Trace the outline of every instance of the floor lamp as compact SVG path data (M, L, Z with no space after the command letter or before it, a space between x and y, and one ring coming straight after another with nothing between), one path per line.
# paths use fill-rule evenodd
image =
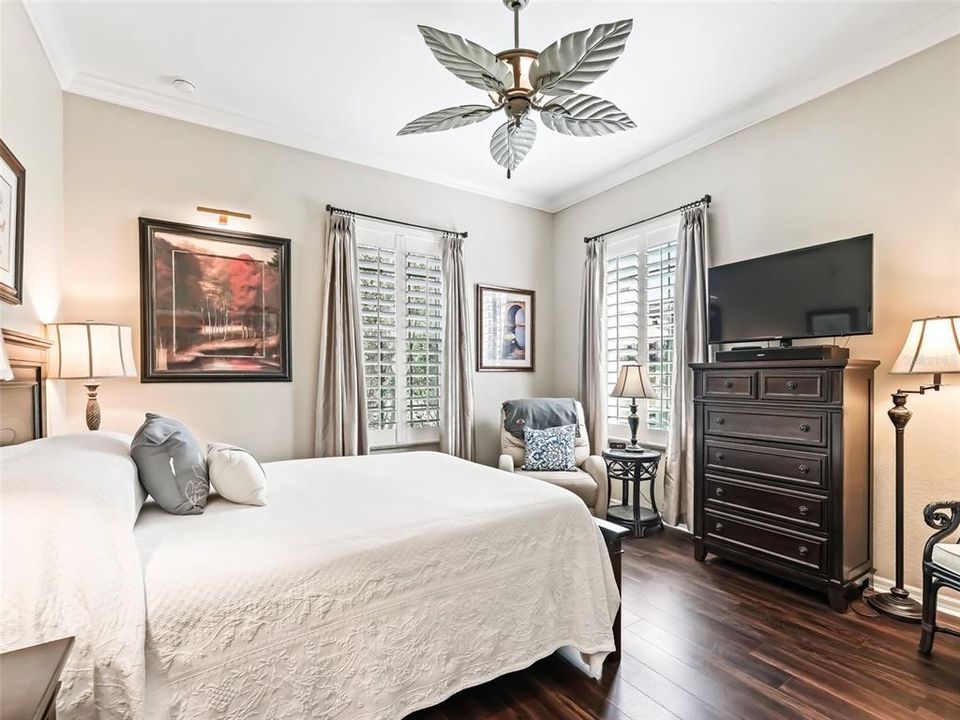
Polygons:
M902 350L889 373L894 374L933 374L933 383L914 390L899 390L892 395L894 406L887 412L896 431L896 584L889 591L868 596L867 601L875 610L900 621L917 623L921 622L921 606L904 587L904 564L903 549L904 527L904 430L913 413L906 406L907 394L924 394L927 390L939 391L942 384L942 373L960 373L960 315L914 320Z

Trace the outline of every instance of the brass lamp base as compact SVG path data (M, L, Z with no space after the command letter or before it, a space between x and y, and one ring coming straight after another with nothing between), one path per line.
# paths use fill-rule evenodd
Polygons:
M920 624L922 617L922 605L910 597L909 592L901 588L893 587L889 592L877 593L865 598L866 602L877 611L894 619L903 622Z

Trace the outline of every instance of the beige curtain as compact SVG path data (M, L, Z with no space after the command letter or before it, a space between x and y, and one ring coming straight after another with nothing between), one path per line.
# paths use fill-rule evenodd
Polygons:
M600 453L606 444L607 434L607 422L606 417L607 395L604 366L606 357L605 279L606 255L603 238L587 242L581 296L580 344L578 395L584 410L587 431L593 453Z
M470 317L463 259L463 238L456 236L444 236L442 243L443 311L442 384L440 436L440 445L443 452L471 461L475 458L474 433L473 358L470 337Z
M708 361L708 306L707 283L708 249L707 214L703 205L684 212L678 234L678 251L675 292L674 357L675 379L672 397L672 408L666 456L663 513L665 521L673 526L684 522L692 532L693 512L694 446L693 374L688 364Z
M318 457L368 454L367 423L357 261L356 226L353 216L331 213L328 220L321 308L320 346L315 452Z

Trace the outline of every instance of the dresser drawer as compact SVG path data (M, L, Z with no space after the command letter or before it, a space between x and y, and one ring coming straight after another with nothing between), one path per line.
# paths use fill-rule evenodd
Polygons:
M812 402L824 402L829 399L828 384L829 378L827 372L822 370L783 370L764 369L759 371L759 398L766 400L792 400Z
M827 488L827 453L797 450L787 450L759 445L750 445L727 442L709 438L704 439L704 465L705 469L744 475L768 481L796 484L818 488Z
M810 537L778 530L743 519L706 510L705 515L705 536L712 540L718 541L738 549L755 553L773 560L790 563L796 567L823 573L826 569L826 541Z
M750 512L775 521L785 521L812 529L825 530L827 520L826 499L810 495L794 494L755 484L707 475L705 479L705 500L707 507L723 510Z
M725 371L703 371L701 397L708 398L725 398L754 399L756 395L756 373L752 371L723 370Z
M705 406L705 432L716 435L821 446L825 445L826 437L826 413L818 411L805 411L778 409L772 410L745 408L739 409L717 406Z

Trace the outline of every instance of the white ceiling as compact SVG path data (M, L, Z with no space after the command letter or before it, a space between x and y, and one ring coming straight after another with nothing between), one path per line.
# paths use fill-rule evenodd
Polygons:
M495 52L512 46L512 20L500 0L477 2L170 3L100 2L27 3L27 9L64 90L555 211L923 49L960 32L960 4L923 2L732 3L534 2L521 14L521 45L541 49L564 34L630 16L636 23L623 57L587 91L613 101L636 121L637 129L607 137L584 139L555 135L541 125L535 147L509 181L488 154L489 137L500 122L496 119L445 133L398 137L395 132L413 117L447 106L483 102L485 96L440 67L424 44L415 26L425 24L465 36ZM175 76L189 78L199 89L191 96L180 95L169 83Z

